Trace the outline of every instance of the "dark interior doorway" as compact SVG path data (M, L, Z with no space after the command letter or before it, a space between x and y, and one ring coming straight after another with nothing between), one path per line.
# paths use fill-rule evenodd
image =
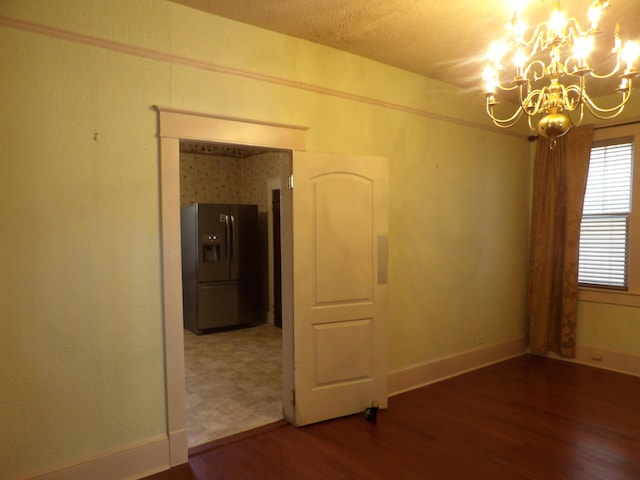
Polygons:
M282 328L282 324L281 279L281 241L280 218L280 189L272 190L273 236L273 251L274 277L273 281L274 285L274 325L278 327Z

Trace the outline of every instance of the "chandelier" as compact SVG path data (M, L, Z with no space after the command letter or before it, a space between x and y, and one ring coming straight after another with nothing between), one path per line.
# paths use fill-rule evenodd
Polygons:
M505 129L514 126L524 114L527 118L530 129L550 138L552 148L558 138L582 122L586 108L595 118L610 119L620 114L631 96L633 79L640 73L635 65L640 52L640 45L630 40L622 46L618 24L607 48L610 52L608 71L598 72L589 64L589 57L601 35L598 25L599 19L610 2L595 0L588 11L589 27L583 28L575 18L566 18L560 9L560 0L553 0L553 12L549 20L534 27L529 38L524 37L530 30L520 16L520 7L515 7L513 16L506 28L508 32L508 42L496 42L491 45L488 57L489 61L483 73L486 93L486 110L495 125ZM615 90L620 96L616 105L604 107L596 105L587 88L594 82L610 78L618 75L619 83ZM500 119L495 112L499 93L510 92L505 94L512 102L515 98L515 113Z

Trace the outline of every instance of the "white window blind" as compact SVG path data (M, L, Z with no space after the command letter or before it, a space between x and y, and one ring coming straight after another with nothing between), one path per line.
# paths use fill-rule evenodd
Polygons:
M620 143L592 147L581 225L579 256L579 284L618 288L627 288L627 272L629 236L629 218L631 206L633 151L633 143L629 140L625 140Z

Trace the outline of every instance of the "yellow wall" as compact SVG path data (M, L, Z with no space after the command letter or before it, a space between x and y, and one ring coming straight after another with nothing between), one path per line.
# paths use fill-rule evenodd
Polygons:
M609 351L635 355L640 355L640 308L631 306L613 305L602 303L580 302L578 309L577 338L578 344Z
M0 478L6 479L133 444L166 433L161 289L157 117L154 105L275 122L308 126L307 150L384 155L390 158L389 368L397 369L474 347L481 336L487 344L513 338L524 334L530 167L528 142L523 138L438 119L434 114L485 124L481 96L341 52L211 16L160 0L4 0L0 5L1 110L0 117L0 219L1 223L0 330ZM9 25L7 19L32 22L91 38L56 38L57 31L33 32L25 25ZM94 44L93 38L151 50L128 53ZM207 62L199 66L184 65L185 59ZM241 71L222 72L219 66Z
M636 356L640 355L640 264L637 259L640 254L640 226L637 222L640 218L640 174L640 165L636 164L634 170L634 189L632 199L629 253L628 291L620 292L592 289L586 289L580 292L580 301L578 307L577 342L581 346L604 351L603 364L612 356L605 352L612 352ZM634 124L596 131L597 139L614 139L628 135L635 136L636 147L636 162L638 162L638 130L637 120L640 116L640 98L634 97L625 111L616 121L622 124L629 122ZM614 104L616 99L610 99L610 104ZM589 349L585 349L586 356L590 354ZM628 370L637 372L637 368ZM613 368L624 368L622 365ZM619 358L627 358L623 355Z

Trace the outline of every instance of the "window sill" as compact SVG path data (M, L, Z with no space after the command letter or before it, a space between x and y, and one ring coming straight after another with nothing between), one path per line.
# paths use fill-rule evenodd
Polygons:
M583 287L579 287L578 298L579 301L598 303L602 303L625 306L640 307L640 294L626 291L616 291Z

